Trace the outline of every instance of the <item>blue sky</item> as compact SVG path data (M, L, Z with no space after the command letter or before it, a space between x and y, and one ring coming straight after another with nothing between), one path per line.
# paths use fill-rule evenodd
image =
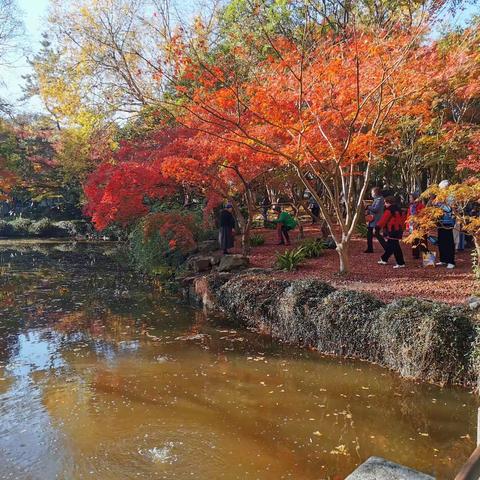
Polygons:
M22 91L21 86L23 82L21 76L31 72L26 60L25 55L32 56L39 48L39 43L42 33L45 29L49 0L17 0L18 5L23 15L23 21L25 25L24 55L19 53L14 57L12 66L8 68L4 68L0 75L0 79L3 84L0 85L0 96L8 99L17 107L21 110L36 111L41 111L42 107L39 99L35 99L31 100L24 105L20 105L18 101L22 95ZM479 13L479 6L475 7L467 7L457 20L461 23L464 19L469 18L475 13ZM192 0L179 0L178 3L181 4Z
M30 72L30 69L26 60L25 55L33 55L38 48L40 39L45 26L49 0L16 0L21 11L25 28L25 37L23 44L25 53L21 52L16 53L12 58L13 62L12 66L8 68L4 68L1 74L1 81L5 84L0 86L0 96L8 99L10 102L15 104L22 95L21 85L23 82L21 76ZM28 110L41 110L41 104L39 100L32 100L24 108Z

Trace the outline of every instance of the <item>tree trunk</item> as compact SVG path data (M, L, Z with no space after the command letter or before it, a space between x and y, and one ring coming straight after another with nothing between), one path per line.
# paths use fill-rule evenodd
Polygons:
M292 204L292 206L294 213L294 218L296 219L299 230L299 235L300 239L304 239L305 237L303 226L300 220L300 206L298 206L294 204Z
M475 249L475 253L476 257L474 261L473 268L474 274L477 281L480 280L480 238L478 238L474 235L473 237Z
M339 256L339 273L343 275L348 273L350 269L349 246L349 241L345 240L341 240L343 241L339 245L338 243L336 249Z
M242 252L243 256L247 256L250 254L251 248L250 241L251 223L249 219L244 225L241 232Z
M304 239L305 237L304 229L302 224L298 218L297 218L299 229L299 233L300 239Z

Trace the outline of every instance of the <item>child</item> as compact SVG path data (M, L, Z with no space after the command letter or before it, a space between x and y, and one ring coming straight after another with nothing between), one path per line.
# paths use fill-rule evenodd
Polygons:
M416 193L411 193L409 196L409 203L407 215L407 221L408 225L409 233L413 233L415 226L414 222L411 221L411 217L413 217L417 215L425 208L424 204ZM414 259L419 259L422 253L426 252L427 248L427 242L426 238L422 239L417 239L413 242L412 247L412 255Z

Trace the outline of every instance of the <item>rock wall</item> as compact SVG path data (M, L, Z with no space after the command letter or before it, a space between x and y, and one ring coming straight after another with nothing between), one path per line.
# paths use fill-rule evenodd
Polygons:
M473 312L466 308L454 307L441 303L411 298L401 299L386 305L367 293L338 289L318 280L289 280L275 279L270 272L256 269L248 269L237 273L224 273L216 272L202 276L190 277L184 281L185 290L190 298L209 309L222 311L233 321L269 334L281 341L315 349L323 353L355 358L377 363L398 372L402 377L446 385L459 385L477 388L480 367L480 342L477 337L476 321Z

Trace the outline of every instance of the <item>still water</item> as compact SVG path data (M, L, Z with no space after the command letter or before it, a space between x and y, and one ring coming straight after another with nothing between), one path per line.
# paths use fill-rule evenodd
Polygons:
M297 479L342 479L370 455L380 455L435 475L440 479L449 479L474 449L477 402L468 392L403 381L388 371L363 363L321 357L315 353L273 344L268 338L206 318L202 313L155 291L113 259L113 245L0 242L0 252L0 478L25 480L78 479L118 480L123 479Z

